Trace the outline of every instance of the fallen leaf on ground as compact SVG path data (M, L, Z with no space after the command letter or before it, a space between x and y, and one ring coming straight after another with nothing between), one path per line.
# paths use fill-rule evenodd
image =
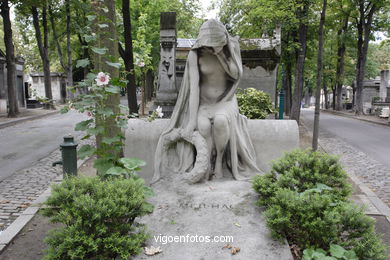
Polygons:
M234 223L235 226L240 227L242 226L238 223Z
M147 247L144 248L145 252L146 255L151 256L155 255L162 252L161 248L160 247L156 247L150 246L149 248Z
M234 255L238 253L239 251L240 253L240 248L238 247L233 247L231 250L231 254Z
M228 244L226 244L226 245L221 248L223 249L227 248L230 249L232 248L232 245Z
M32 204L30 203L25 203L21 205L20 204L19 208L26 208L30 206Z
M215 190L215 188L211 186L208 186L210 190Z

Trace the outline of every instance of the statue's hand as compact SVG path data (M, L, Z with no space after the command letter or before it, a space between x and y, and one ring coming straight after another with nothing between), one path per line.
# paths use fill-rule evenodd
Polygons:
M223 46L216 46L218 47L213 47L213 54L215 55L219 55L223 54L222 49L223 51Z
M194 132L194 128L192 127L188 127L188 126L180 130L180 133L183 138L187 140L191 139L192 136Z

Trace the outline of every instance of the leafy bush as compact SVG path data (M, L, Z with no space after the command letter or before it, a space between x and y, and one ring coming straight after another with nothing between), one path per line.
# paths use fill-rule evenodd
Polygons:
M239 112L245 116L250 119L265 119L268 115L276 112L272 103L270 96L266 93L262 91L257 90L253 88L248 88L244 90L239 89L236 94L239 108Z
M386 248L374 230L374 219L365 215L363 210L352 203L343 201L335 202L334 197L330 195L315 191L315 189L300 193L286 189L279 189L271 200L271 206L267 209L265 213L267 224L270 228L274 237L281 238L285 236L301 248L308 248L313 247L317 248L328 249L328 245L332 243L336 243L346 248L354 250L360 259L386 259L385 254Z
M152 205L146 202L146 197L150 195L150 190L146 189L142 179L132 178L128 179L120 178L102 180L95 178L79 177L81 178L66 178L61 184L53 186L51 195L46 203L48 208L44 209L44 215L49 216L52 222L63 223L65 227L51 231L46 240L49 246L48 253L44 259L113 259L118 256L123 259L127 259L130 255L139 253L142 245L148 236L143 225L136 222L136 218L151 213L153 209Z
M318 249L308 248L310 249L305 249L303 253L302 260L336 260L340 259L351 260L358 260L356 253L352 250L347 250L342 247L341 246L332 244L333 245L330 245L329 253L324 250L319 248Z
M375 232L373 219L365 215L363 209L349 202L348 198L351 193L351 188L347 181L347 176L336 158L323 153L297 150L286 154L279 160L274 162L271 172L254 178L253 187L260 195L259 204L268 207L265 212L266 222L274 237L279 238L287 237L291 244L295 244L300 248L318 248L317 258L313 258L314 250L306 250L306 259L336 259L334 255L328 256L325 251L322 258L318 255L321 250L329 250L329 245L334 244L340 245L348 251L353 250L360 259L373 259L377 260L386 259L386 247ZM354 259L352 253L348 253L348 259Z
M332 188L329 192L333 196L340 200L345 200L351 193L351 187L347 180L347 175L340 164L337 158L328 154L319 152L312 152L308 150L296 150L285 154L281 159L274 162L270 173L263 175L259 175L254 178L253 185L254 190L260 194L259 205L267 205L270 198L274 196L277 189L286 188L300 193L308 189L312 189L322 184Z

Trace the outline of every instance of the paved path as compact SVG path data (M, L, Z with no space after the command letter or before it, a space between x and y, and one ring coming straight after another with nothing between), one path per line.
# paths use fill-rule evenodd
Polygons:
M390 127L384 126L350 118L343 117L327 113L321 113L320 118L320 129L340 138L344 141L360 150L390 168ZM314 116L312 109L304 109L302 112L302 118L311 125Z
M354 174L373 191L384 202L390 207L390 159L390 128L386 126L382 126L354 119L347 118L329 114L321 113L320 118L320 145L328 151L340 156L340 161L345 166L346 171ZM311 130L313 123L313 109L302 109L301 121Z
M53 151L58 148L63 139L63 136L70 133L76 136L82 135L80 132L75 133L74 128L75 124L85 118L84 115L72 111L66 114L57 114L31 121L26 122L0 129L0 181L13 174L19 170L27 167L39 160L47 156Z

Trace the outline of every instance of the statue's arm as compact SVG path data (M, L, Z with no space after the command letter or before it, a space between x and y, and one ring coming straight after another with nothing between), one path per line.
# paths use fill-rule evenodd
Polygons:
M186 130L190 131L194 131L197 125L197 116L199 105L199 79L200 81L199 75L198 60L196 50L195 52L194 50L189 52L188 58L189 80L190 87L189 104L189 121Z

